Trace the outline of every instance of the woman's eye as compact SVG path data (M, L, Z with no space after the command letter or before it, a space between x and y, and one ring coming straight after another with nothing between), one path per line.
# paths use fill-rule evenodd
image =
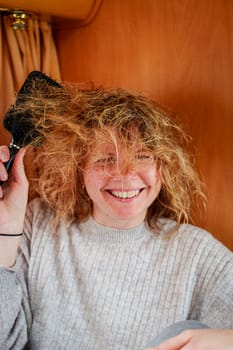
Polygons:
M140 153L136 155L136 159L139 160L153 160L153 158L152 154L148 153Z
M95 163L101 165L105 165L114 164L116 160L114 157L107 157L105 158L100 158L95 161Z
M97 160L94 162L98 164L99 163L105 163L106 162L106 158L102 158Z

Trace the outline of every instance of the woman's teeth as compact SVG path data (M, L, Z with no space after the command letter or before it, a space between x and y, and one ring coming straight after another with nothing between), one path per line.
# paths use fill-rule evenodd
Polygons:
M138 195L140 191L141 190L135 190L133 191L109 191L114 197L124 199L128 199L138 196Z

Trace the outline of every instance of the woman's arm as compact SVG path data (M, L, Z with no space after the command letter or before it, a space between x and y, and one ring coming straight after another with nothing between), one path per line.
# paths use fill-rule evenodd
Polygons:
M24 171L23 160L25 151L21 149L16 156L9 179L3 163L9 159L9 154L8 147L4 146L0 146L0 181L3 182L9 180L0 187L0 266L0 349L23 349L28 340L28 327L30 316L29 299L27 293L26 279L24 275L25 271L25 267L16 273L13 267L16 257L19 244L22 237L13 235L23 233L23 226L28 196L28 182Z

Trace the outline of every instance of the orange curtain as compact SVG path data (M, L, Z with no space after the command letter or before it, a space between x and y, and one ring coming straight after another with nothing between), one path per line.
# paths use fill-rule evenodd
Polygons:
M31 17L28 21L27 29L15 30L10 27L7 16L0 16L0 100L0 118L1 122L0 131L0 144L3 144L9 141L9 136L2 126L2 119L13 100L16 93L23 83L29 72L33 70L39 70L46 74L51 76L59 81L61 77L57 53L53 37L51 24L47 21Z

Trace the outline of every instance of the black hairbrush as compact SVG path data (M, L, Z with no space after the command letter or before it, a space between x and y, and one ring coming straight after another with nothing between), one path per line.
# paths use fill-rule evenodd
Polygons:
M9 161L4 164L8 173L12 167L15 156L21 147L31 144L37 138L38 134L38 130L35 128L32 117L34 113L28 109L26 111L22 108L21 110L20 106L24 104L27 98L33 97L36 91L42 90L44 96L46 96L46 91L50 90L52 86L56 88L61 88L62 86L54 80L46 75L39 71L32 71L27 77L24 83L16 96L15 103L10 107L5 116L3 120L3 127L11 133L12 137L9 147L10 153L10 157ZM0 181L0 186L2 183Z

